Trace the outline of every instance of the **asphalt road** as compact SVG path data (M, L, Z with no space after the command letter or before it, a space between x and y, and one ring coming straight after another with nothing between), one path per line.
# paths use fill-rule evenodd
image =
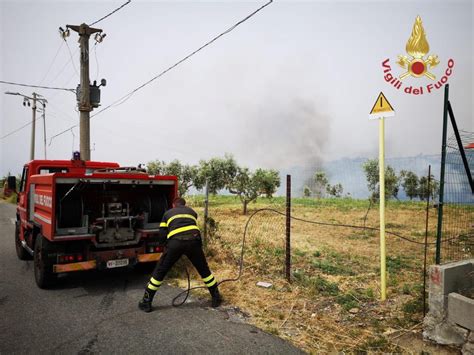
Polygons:
M154 303L155 311L148 314L138 311L137 304L143 293L143 288L149 277L146 272L125 268L102 272L73 273L61 278L57 287L49 290L41 290L35 285L32 261L20 261L16 256L14 245L14 226L12 222L15 211L14 206L0 201L0 354L25 353L83 354L92 353L114 353L207 354L301 354L300 350L281 339L242 322L234 313L232 307L228 305L217 310L209 307L209 300L192 299L180 308L171 307L171 300L181 290L164 285L156 295Z

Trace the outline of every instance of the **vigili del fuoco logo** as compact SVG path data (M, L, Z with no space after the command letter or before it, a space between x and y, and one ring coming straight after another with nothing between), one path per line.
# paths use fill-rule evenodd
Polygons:
M448 60L446 68L438 80L435 67L436 68L440 62L438 55L430 54L430 49L422 22L421 17L417 15L412 31L411 35L406 44L406 53L409 55L399 55L396 63L405 70L400 75L392 74L392 70L389 57L382 62L382 66L385 81L395 88L408 94L417 95L429 94L443 87L453 73L454 63L453 59ZM431 80L429 84L408 85L404 80L411 76L416 80L425 79Z

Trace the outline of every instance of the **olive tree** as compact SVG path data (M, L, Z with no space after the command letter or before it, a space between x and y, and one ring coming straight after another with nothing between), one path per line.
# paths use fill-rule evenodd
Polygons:
M203 187L207 178L208 183L209 193L216 194L220 190L224 189L229 186L236 176L238 172L238 166L232 155L227 154L222 158L216 157L206 161L202 159L199 164L198 185Z
M238 195L243 205L243 214L247 215L247 207L249 203L255 200L260 196L272 197L280 185L280 179L278 171L272 170L257 169L253 173L247 168L241 168L239 167L236 174L231 182L227 187L229 192Z
M435 180L433 175L431 175L430 182L427 180L429 180L427 176L422 176L419 181L419 185L417 195L420 199L424 201L425 200L429 197L433 200L439 195L439 191L440 187L438 182Z
M401 184L406 194L409 198L411 200L417 197L418 196L419 188L419 179L418 177L414 172L410 171L402 170L400 173Z
M306 197L311 197L312 192L310 188L307 186L306 185L303 189L303 196Z
M366 176L368 189L371 194L370 198L373 200L378 200L380 196L379 191L379 168L378 159L368 159L363 165L363 169ZM399 178L391 166L387 165L385 168L385 198L388 199L393 198L398 198L399 186L400 183Z
M342 196L343 192L343 188L342 184L339 183L334 185L327 184L326 188L326 192L331 196L336 197L338 198Z
M157 160L147 163L147 169L150 174L154 174L167 175L177 176L178 180L178 191L180 196L184 196L189 190L193 185L197 190L202 188L199 172L199 167L192 165L183 164L178 160L174 160L169 163L162 161Z

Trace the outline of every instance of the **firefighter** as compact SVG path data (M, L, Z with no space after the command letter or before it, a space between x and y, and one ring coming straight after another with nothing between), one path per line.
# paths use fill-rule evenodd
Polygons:
M222 300L215 277L211 272L202 249L202 243L200 231L197 225L197 213L191 208L186 206L186 201L182 198L178 197L173 202L173 208L165 212L160 227L160 237L161 241L166 242L166 248L156 266L148 283L143 297L139 304L139 309L145 312L151 312L153 299L156 292L161 285L167 273L183 254L187 256L202 278L210 293L212 298L212 307L217 307L221 304Z

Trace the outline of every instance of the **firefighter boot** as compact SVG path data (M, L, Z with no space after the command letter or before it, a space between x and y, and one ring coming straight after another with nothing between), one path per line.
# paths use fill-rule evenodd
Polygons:
M209 288L209 291L212 297L212 304L211 304L213 308L216 308L220 306L222 302L222 298L220 294L217 286Z
M152 303L155 292L151 290L147 289L146 289L143 297L140 301L138 305L139 309L147 313L152 311Z

